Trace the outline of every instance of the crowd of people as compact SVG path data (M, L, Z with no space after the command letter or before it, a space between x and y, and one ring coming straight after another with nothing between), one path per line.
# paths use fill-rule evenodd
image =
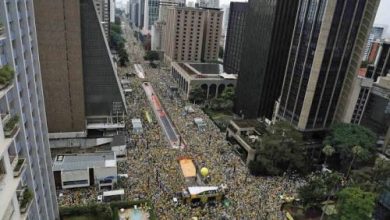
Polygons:
M127 200L146 199L151 201L159 219L188 219L194 217L202 219L218 219L222 217L229 219L282 219L283 213L280 209L283 202L281 195L295 196L297 188L305 182L300 179L286 176L280 177L257 177L250 175L247 167L233 150L232 146L225 140L225 136L208 117L199 106L189 103L181 98L180 93L171 92L171 86L176 84L169 72L152 68L147 64L143 64L146 77L151 84L185 144L185 149L175 149L170 146L163 131L158 123L141 85L143 80L132 76L130 86L133 92L125 98L129 109L127 127L130 140L126 160L118 162L118 174L128 174L128 178L118 180L117 188L124 188ZM187 204L175 204L173 200L187 186L177 159L182 156L192 157L198 166L209 168L209 178L207 184L211 186L227 185L228 191L225 196L227 203L218 203L214 206L207 206L192 207ZM70 195L67 191L63 191L63 195L60 199L60 205L87 203L88 199L96 200L97 190L92 188L80 190L76 197ZM131 118L140 118L143 126L143 133L132 132ZM198 129L194 123L194 118L202 118L206 125L202 130ZM130 65L127 69L120 69L119 74L123 77L127 72L134 71ZM145 111L149 112L152 117L152 123L145 119ZM194 111L189 112L184 109L189 104Z

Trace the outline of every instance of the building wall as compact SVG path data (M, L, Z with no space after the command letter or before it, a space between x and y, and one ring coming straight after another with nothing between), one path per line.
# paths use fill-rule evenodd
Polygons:
M386 42L377 43L373 43L372 45L372 49L375 50L375 46L379 43L379 49L378 47L377 51L373 64L369 65L366 76L373 79L375 81L379 78L377 77L386 76L389 72L390 74L390 42L384 41Z
M193 62L210 61L214 61L218 59L219 42L221 33L222 18L223 12L218 10L209 10L196 8L182 7L168 7L167 12L166 21L163 28L162 39L162 47L165 53L165 56L168 61Z
M12 136L5 139L1 130L0 135L0 140L2 147L0 154L2 161L7 155L15 156L26 159L25 169L19 178L14 178L12 171L10 180L5 183L6 186L12 186L12 190L4 189L4 183L0 183L1 187L0 194L1 202L8 200L12 200L12 202L4 206L1 204L1 208L13 209L18 213L18 205L15 193L16 188L23 186L27 186L34 194L31 207L28 210L27 214L28 219L58 219L59 217L53 178L51 168L52 165L49 146L45 107L42 86L41 72L38 54L38 46L35 22L34 5L35 1L21 0L17 1L0 1L0 20L4 27L5 38L0 39L0 51L1 62L0 66L9 65L15 72L14 79L11 86L6 89L3 88L0 93L0 111L3 118L6 113L12 116L18 116L19 120L17 124L19 130ZM8 168L10 163L9 158L5 158ZM22 219L15 213L14 219ZM4 215L0 211L0 219L3 219ZM0 130L4 129L1 121ZM9 217L9 212L5 214Z
M266 117L271 120L275 102L279 97L288 56L292 34L294 29L294 23L296 16L299 0L286 1L280 0L271 1L265 0L254 1L249 1L246 27L240 67L240 72L238 78L234 108L235 113L242 115L246 118L253 118Z
M338 112L337 120L341 120L341 115L345 114L349 97L352 93L352 85L360 63L364 45L369 31L368 26L372 24L379 1L356 0L336 1L323 0L319 1L311 1L305 0L300 2L298 19L296 23L282 90L279 114L283 119L290 122L302 131L313 131L327 129L336 117L336 107Z
M224 64L224 72L231 74L239 74L240 70L240 66L242 49L243 42L244 42L246 19L248 7L248 3L231 2L228 23L226 40L224 58L223 56Z
M49 132L77 132L85 130L84 90L82 64L80 19L79 0L55 0L51 1L41 0L35 0L35 13L38 15L36 20L39 50L43 85L43 89L45 96L45 101Z
M204 31L204 36L202 56L202 61L205 62L209 62L216 61L218 60L219 48L219 43L221 35L222 29L223 11L217 10L207 10L206 13L206 18L204 26L205 30Z
M386 77L380 77L378 83L374 83L370 92L367 103L365 107L364 112L361 119L360 124L371 129L373 131L379 136L382 136L382 139L385 136L387 131L390 127L390 83L390 74Z
M369 56L372 47L372 43L376 40L381 40L383 35L384 29L383 27L373 26L375 27L372 27L371 31L368 38L366 45L364 49L364 53L363 60L367 60Z
M379 4L381 0L367 1L362 1L366 4L364 10L359 17L361 18L358 31L356 34L356 36L351 53L350 63L346 72L345 77L343 81L341 92L338 96L338 100L337 107L335 113L333 117L333 121L342 121L342 119L348 111L348 107L346 104L350 98L351 94L352 94L351 90L353 89L353 80L356 76L356 73L360 67L360 62L362 59L362 55L364 48L366 40L367 41L370 28L373 26L374 21ZM355 25L357 21L354 20Z
M113 0L93 0L94 2L95 8L100 21L104 29L105 34L107 39L109 39L110 23L111 22L110 17L111 9L112 5L111 1Z
M113 65L111 54L108 47L108 43L104 37L102 28L99 23L97 16L94 10L94 6L92 0L81 0L80 3L81 36L82 46L83 68L85 103L85 112L88 119L95 118L101 118L103 122L107 122L107 117L118 114L126 113L126 108L122 88L120 85L116 70Z
M169 7L167 14L167 20L165 25L163 29L163 47L165 54L170 60L175 61L184 61L199 62L201 61L201 57L203 41L204 29L203 25L205 24L206 16L205 11L200 9L190 8L179 8Z

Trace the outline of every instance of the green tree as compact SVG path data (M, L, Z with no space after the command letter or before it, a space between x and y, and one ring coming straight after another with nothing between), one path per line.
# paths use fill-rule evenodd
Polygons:
M364 191L357 187L346 187L337 194L338 198L337 205L338 212L337 219L342 220L362 220L371 219L373 211L375 206L376 194L371 192Z
M345 176L349 177L350 172L354 163L356 159L356 158L360 158L364 156L365 152L363 148L361 146L357 145L352 148L352 152L353 156L350 163L347 173L347 175Z
M110 31L115 33L122 34L123 32L121 26L122 25L118 25L114 23L111 23L110 30Z
M322 151L325 155L325 159L324 164L326 164L328 158L334 154L335 150L331 145L326 145L322 150Z
M334 197L337 189L341 187L342 179L342 174L335 172L333 173L323 172L321 173L316 173L308 176L308 180L306 184L298 189L299 196L303 202L305 206L310 207L321 207L321 203L325 201L330 197Z
M272 125L266 133L261 137L261 141L256 143L256 155L257 153L256 161L262 161L257 164L265 167L260 169L266 170L266 175L279 175L286 171L297 171L301 173L307 173L306 148L301 144L303 143L302 134L286 122L280 121Z
M224 49L221 45L219 48L219 52L218 56L219 58L223 58L224 54Z
M148 61L152 62L156 60L159 60L159 53L156 51L147 51L144 57L145 60L150 60Z
M223 90L223 91L220 96L222 99L227 100L234 101L235 94L235 90L234 87L230 86L229 86L227 87Z
M189 100L192 102L198 103L202 103L206 100L207 96L206 91L205 91L199 86L195 86L197 87L192 88L189 94Z
M121 25L121 20L119 16L115 16L115 24L117 25Z
M122 49L119 50L118 54L119 58L119 62L120 66L126 66L129 61L129 59L128 54L126 50L122 48Z
M377 193L381 192L384 188L387 180L390 175L390 161L382 158L377 158L373 167L367 167L356 170L351 171L350 183L349 184L353 186L357 186L367 191L377 192Z
M340 167L348 167L349 163L354 157L352 150L354 146L360 146L363 150L362 154L358 158L359 166L363 165L373 159L375 151L374 147L377 138L375 134L370 130L362 126L351 124L339 123L332 126L329 134L324 141L324 145L330 145L334 147L336 151L334 154L338 156L340 163Z

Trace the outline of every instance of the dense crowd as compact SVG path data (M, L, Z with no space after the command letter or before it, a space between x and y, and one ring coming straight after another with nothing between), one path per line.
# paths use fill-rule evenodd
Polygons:
M119 180L117 188L125 188L126 197L130 200L141 199L145 198L151 200L159 219L188 219L192 217L197 217L201 219L218 219L222 217L229 219L283 219L283 214L280 210L282 202L280 195L294 196L298 186L304 183L301 179L286 177L255 177L250 175L246 166L225 139L225 134L221 132L202 110L196 105L183 101L179 94L171 95L170 86L175 84L169 72L151 68L147 64L143 64L147 79L151 83L180 135L186 144L185 149L174 149L168 144L164 133L158 124L141 85L142 81L136 77L130 78L132 91L131 95L126 97L129 111L127 125L130 142L128 150L128 155L125 161L118 162L118 174L128 174L128 178ZM179 156L191 156L200 167L206 167L210 170L208 185L218 186L225 183L229 190L226 195L229 205L218 204L214 206L192 208L188 205L175 205L173 199L186 185L177 160ZM67 191L63 191L63 196L59 199L61 205L86 203L88 199L95 200L97 193L96 188L78 190L75 198ZM132 131L131 118L141 118L143 126L143 133L137 134ZM201 132L193 122L195 118L202 118L207 125ZM148 111L153 118L153 122L149 124L145 118L145 111ZM135 71L130 67L119 71L121 76L130 71ZM194 111L190 113L185 111L186 105L191 105ZM127 42L133 42L131 38Z

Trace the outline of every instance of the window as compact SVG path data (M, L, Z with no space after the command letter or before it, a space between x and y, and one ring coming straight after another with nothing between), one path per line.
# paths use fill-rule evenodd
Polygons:
M78 180L74 181L67 181L63 182L63 186L75 185L84 184L88 184L88 180Z

